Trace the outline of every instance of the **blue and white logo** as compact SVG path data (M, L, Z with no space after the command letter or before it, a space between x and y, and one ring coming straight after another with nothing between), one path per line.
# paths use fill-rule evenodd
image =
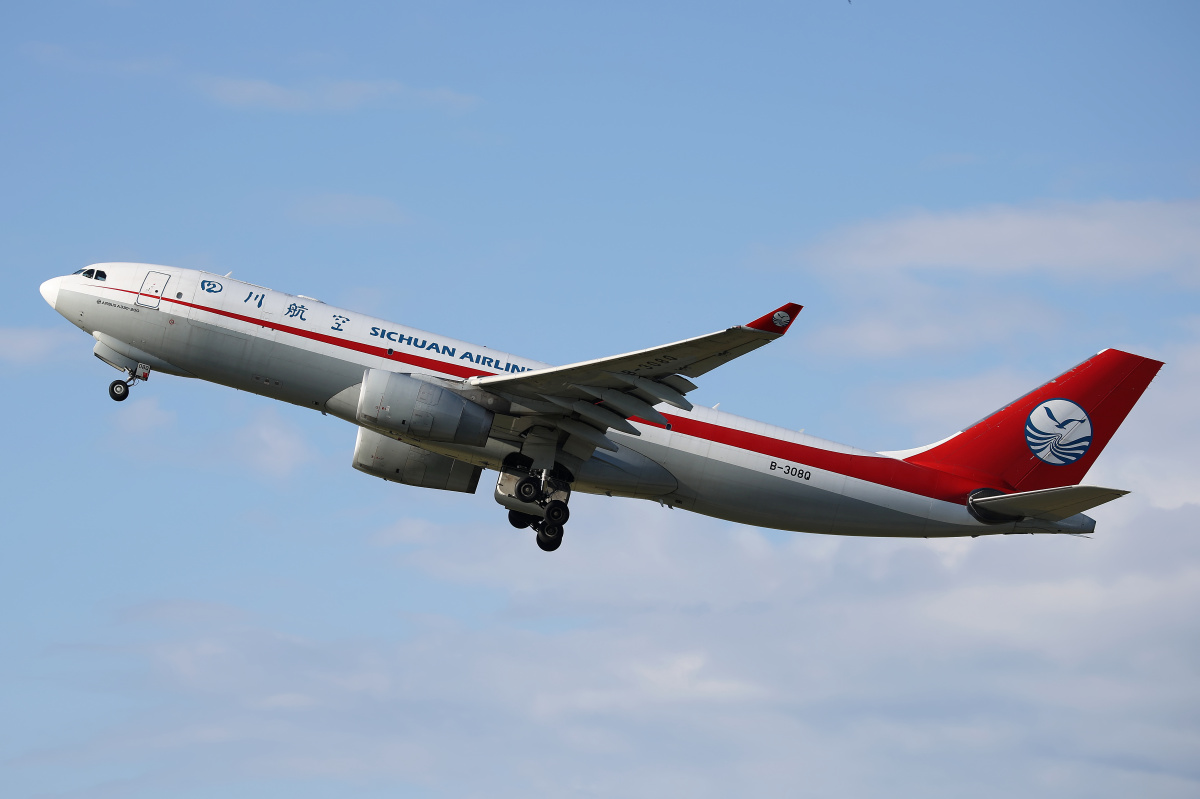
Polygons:
M223 287L219 282L211 280L202 280L200 284L201 291L202 290L209 293L218 293L222 291Z
M1087 452L1092 440L1092 424L1087 414L1078 404L1066 399L1051 399L1042 403L1030 413L1025 426L1026 441L1033 454L1046 463L1054 465L1064 465L1076 462Z

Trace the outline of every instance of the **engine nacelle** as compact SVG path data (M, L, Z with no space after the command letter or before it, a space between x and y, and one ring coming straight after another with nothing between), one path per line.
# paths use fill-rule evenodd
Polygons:
M360 392L356 417L359 423L398 435L405 435L432 441L478 446L486 444L494 416L493 412L446 389L405 375L378 369L366 369Z
M470 493L476 491L482 468L440 454L432 453L364 428L359 428L352 464L356 470L391 481L419 487Z

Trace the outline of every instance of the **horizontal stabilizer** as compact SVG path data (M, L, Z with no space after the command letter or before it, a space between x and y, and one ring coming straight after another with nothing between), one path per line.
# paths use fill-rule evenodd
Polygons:
M1016 517L1029 517L1049 521L1058 521L1080 513L1129 493L1129 491L1084 485L1076 485L996 496L975 498L970 503L979 509L993 513Z

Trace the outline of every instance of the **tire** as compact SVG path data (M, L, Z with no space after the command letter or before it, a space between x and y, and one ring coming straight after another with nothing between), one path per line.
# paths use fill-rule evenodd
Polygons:
M549 502L545 509L545 517L548 523L561 526L566 524L570 516L570 512L566 503L559 500Z
M529 527L537 517L511 510L508 514L509 523L515 528L520 529L524 529Z
M548 524L543 524L536 538L537 544L542 550L548 552L557 550L562 542L562 527L558 525Z
M111 383L108 390L111 399L118 402L123 401L129 397L129 387L124 381L116 380Z
M516 498L521 501L529 503L536 501L541 492L539 482L532 477L527 476L521 479L517 484L514 490Z

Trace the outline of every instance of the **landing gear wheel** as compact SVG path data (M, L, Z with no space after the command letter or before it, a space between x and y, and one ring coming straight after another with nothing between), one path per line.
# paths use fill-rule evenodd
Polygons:
M123 401L129 397L129 386L125 381L117 380L111 383L108 390L111 399L118 402Z
M508 519L511 525L518 529L528 528L531 524L537 520L537 517L531 515L518 512L519 511L509 510Z
M553 500L545 507L545 518L548 523L560 526L565 525L569 518L570 514L569 509L566 503L559 500Z
M563 529L561 525L543 523L541 526L536 538L537 544L543 551L555 551L561 545Z
M535 502L541 492L541 488L538 481L534 478L528 476L521 479L517 484L514 489L516 497L523 502Z

